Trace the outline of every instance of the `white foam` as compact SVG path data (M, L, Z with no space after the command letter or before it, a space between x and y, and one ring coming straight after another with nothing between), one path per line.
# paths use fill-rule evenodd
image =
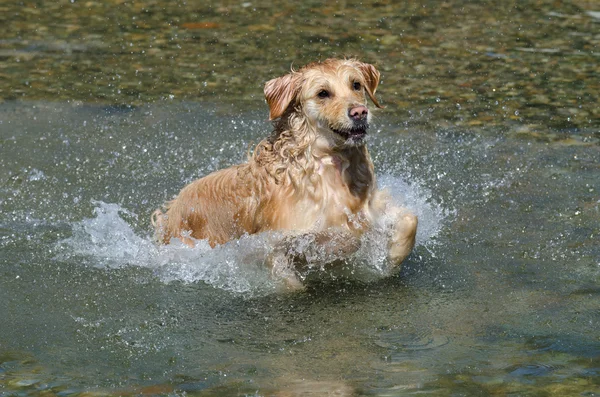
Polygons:
M76 256L92 266L103 268L119 268L134 266L152 269L157 277L164 282L178 281L187 283L204 282L217 288L253 296L271 293L281 287L283 282L272 277L265 263L268 256L273 253L273 247L281 236L274 234L248 235L213 249L204 241L198 241L193 249L177 241L167 246L158 246L147 236L139 236L124 218L137 218L136 214L131 213L117 204L95 202L95 217L72 224L73 236L60 242L66 257ZM417 246L425 246L430 250L449 213L432 200L430 192L417 184L410 184L399 178L389 175L379 177L380 185L388 189L396 202L414 212L419 218L419 227L417 237ZM375 229L363 237L360 249L345 261L344 274L366 281L382 277L390 273L386 260L386 236L390 227L389 220L384 219ZM325 271L322 263L332 260L310 244L310 238L296 240L295 251L306 254L312 272Z

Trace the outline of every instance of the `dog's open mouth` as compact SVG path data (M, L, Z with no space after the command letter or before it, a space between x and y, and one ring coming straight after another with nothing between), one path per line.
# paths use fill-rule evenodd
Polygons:
M368 124L364 123L365 124L356 125L350 128L346 128L342 129L331 128L332 131L344 138L353 142L359 142L363 140L367 134Z

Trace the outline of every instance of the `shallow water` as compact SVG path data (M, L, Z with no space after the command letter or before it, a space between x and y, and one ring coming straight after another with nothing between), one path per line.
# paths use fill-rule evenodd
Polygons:
M0 396L135 395L415 395L598 395L600 387L600 134L599 9L597 0L495 2L452 1L297 2L125 1L16 2L0 4L0 378ZM340 269L321 269L318 254L304 292L283 294L263 266L274 236L248 236L212 251L202 244L192 250L181 246L157 247L152 243L148 216L189 181L245 159L249 148L270 132L262 91L264 82L306 62L349 54L376 65L383 75L377 96L387 108L378 112L368 142L380 184L390 189L393 196L420 216L417 246L399 273L391 272L382 256L380 230L366 237L361 250Z
M400 273L387 276L376 237L342 274L316 270L305 292L282 294L261 264L270 247L266 236L249 236L219 249L153 246L148 215L192 179L245 159L248 147L269 132L263 103L228 105L168 102L135 108L37 102L0 104L2 148L0 306L0 392L4 395L99 393L118 394L267 395L279 392L324 394L330 392L363 395L533 393L594 395L598 391L600 288L598 169L600 162L600 146L593 134L581 134L554 141L513 130L417 130L389 109L378 114L368 142L380 182L422 219L417 246Z

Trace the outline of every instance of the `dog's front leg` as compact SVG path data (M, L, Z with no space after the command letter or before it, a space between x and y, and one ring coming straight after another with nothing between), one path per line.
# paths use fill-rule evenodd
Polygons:
M399 266L402 262L410 253L414 246L418 222L418 218L407 209L394 204L388 191L385 189L376 192L370 204L372 209L379 217L383 216L386 218L390 217L394 221L391 235L388 244L388 259L394 268Z
M323 265L347 257L357 251L360 246L360 239L355 234L340 228L331 228L326 230L317 232L309 232L288 236L276 243L274 248L267 258L267 264L270 268L272 274L275 279L283 280L287 290L296 291L304 288L302 278L314 263Z
M272 277L277 280L283 280L286 290L291 291L298 291L304 289L304 286L295 268L293 256L289 254L288 250L285 244L279 244L267 258L267 265L271 270Z
M390 240L388 244L388 257L391 263L394 267L399 266L402 262L410 253L414 246L418 222L417 216L404 210L398 208L394 208L396 219Z

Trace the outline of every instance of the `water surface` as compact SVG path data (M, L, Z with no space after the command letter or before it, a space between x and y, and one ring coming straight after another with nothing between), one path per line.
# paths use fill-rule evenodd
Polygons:
M386 276L365 253L353 274L337 275L317 272L305 293L279 294L259 260L268 247L259 237L249 237L216 250L153 246L148 214L191 179L244 159L248 146L270 131L262 104L249 107L195 103L180 103L127 108L40 103L7 104L0 107L2 141L2 243L0 356L2 387L7 395L50 391L64 395L86 391L105 393L267 394L282 390L342 391L368 395L386 395L421 391L433 394L511 392L596 392L598 384L598 328L600 267L598 245L599 204L597 179L600 149L593 136L577 136L554 143L512 130L455 130L424 131L409 127L395 114L379 114L368 141L381 183L391 187L394 196L422 216L417 246L399 275Z

